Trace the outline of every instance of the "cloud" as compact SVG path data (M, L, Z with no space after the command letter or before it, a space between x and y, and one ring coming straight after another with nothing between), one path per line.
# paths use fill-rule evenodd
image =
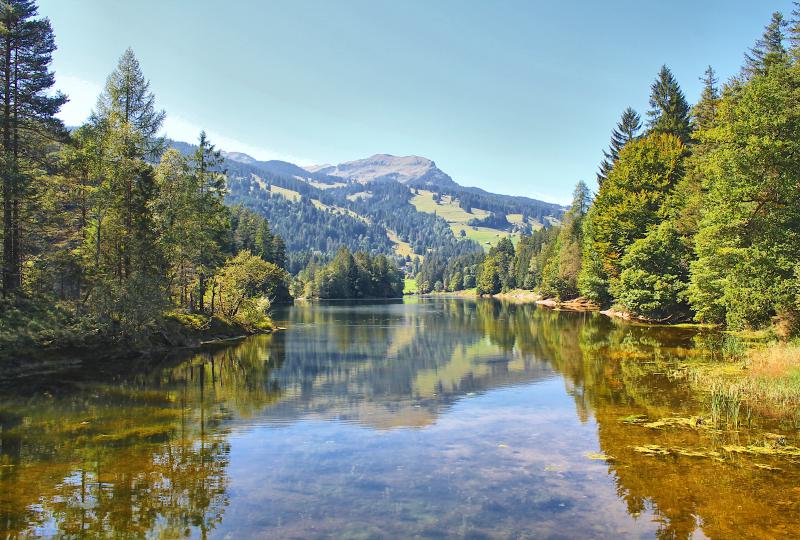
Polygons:
M58 74L56 87L69 96L69 102L63 106L58 116L67 126L78 126L84 123L88 118L97 101L98 96L102 90L103 85L77 76ZM212 129L206 128L207 135L213 144L222 149L229 151L244 152L259 160L279 160L288 161L302 166L315 164L317 162L243 142L233 137L227 136ZM191 121L177 115L170 115L168 110L163 130L166 135L172 139L192 143L197 140L202 127Z

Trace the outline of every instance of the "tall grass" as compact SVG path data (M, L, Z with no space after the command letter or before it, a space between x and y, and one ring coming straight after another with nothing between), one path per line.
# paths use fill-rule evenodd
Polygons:
M709 403L713 422L720 427L738 428L741 424L749 424L753 411L771 416L800 418L800 344L775 342L750 348L732 335L730 339L723 339L715 356L723 361L692 367L687 375L687 379L709 391Z
M750 351L748 358L748 393L754 400L766 402L785 408L795 408L800 406L800 345L782 343Z
M712 422L717 426L736 429L743 423L749 425L751 418L751 410L749 406L745 401L745 392L740 384L719 381L712 385L710 396Z

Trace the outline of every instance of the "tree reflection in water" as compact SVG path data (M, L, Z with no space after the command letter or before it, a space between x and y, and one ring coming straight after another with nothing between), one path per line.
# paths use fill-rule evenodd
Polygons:
M671 376L680 361L706 355L715 338L709 334L618 323L597 314L562 312L485 300L439 299L422 301L298 306L277 313L287 331L186 357L116 362L91 361L0 381L0 538L31 535L204 537L213 532L311 535L342 534L342 524L382 534L432 534L431 523L440 531L463 531L467 512L474 535L555 534L562 529L601 536L625 529L663 538L788 536L800 526L798 466L786 459L720 453L718 457L652 456L635 450L651 443L664 448L709 451L733 443L745 445L763 440L765 429L786 434L788 444L797 444L787 427L763 417L736 433L684 428L649 428L619 420L636 414L655 419L703 414L705 401L684 381ZM505 387L535 390L557 384L571 421L496 416L503 403L490 412L466 396L481 394L491 401ZM549 432L550 439L518 438L515 449L502 458L488 451L486 437L508 438L526 427ZM628 515L626 523L613 523L609 508L586 506L587 491L603 492L610 476L617 491L609 495ZM273 454L241 454L238 461L239 487L232 491L233 446L248 432ZM605 464L587 462L584 449L566 446L581 425L609 461ZM315 437L341 437L343 452L325 452L302 445ZM455 432L443 428L465 415L484 422ZM301 438L283 442L270 435L291 426L303 428L280 435ZM541 464L560 462L569 470L554 474ZM257 510L244 511L246 499L256 499ZM394 520L400 507L412 513ZM303 508L303 519L294 517L293 508ZM353 481L357 464L363 472Z

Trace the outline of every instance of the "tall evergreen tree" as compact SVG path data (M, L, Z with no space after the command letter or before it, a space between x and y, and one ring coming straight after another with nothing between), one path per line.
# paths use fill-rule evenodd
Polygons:
M99 97L95 110L92 115L93 121L97 123L107 122L115 118L120 122L130 126L130 130L138 135L138 139L131 147L132 157L145 158L155 158L164 150L165 140L157 135L165 119L165 112L155 108L155 96L150 90L150 82L144 78L139 62L129 47L119 59L117 67L108 77L104 90Z
M745 64L743 71L747 78L765 74L773 63L784 61L786 57L786 50L783 43L785 37L784 30L787 26L787 22L780 12L773 12L770 23L766 26L762 36L745 56Z
M601 163L597 177L598 184L600 184L605 180L612 169L614 162L618 159L620 150L631 140L637 137L642 127L641 117L633 108L629 107L624 110L622 116L615 129L612 130L611 142L608 151L604 151L604 159Z
M222 168L224 160L221 154L209 140L204 130L200 134L197 148L191 159L192 173L197 191L196 211L203 219L202 234L199 240L199 250L196 265L199 311L205 311L204 300L206 295L207 281L211 271L223 262L223 248L225 241L225 235L230 226L229 212L223 203L226 192L225 172Z
M800 62L800 1L795 1L793 4L794 8L792 12L792 18L789 22L788 28L789 52L795 62Z
M163 307L165 287L164 259L156 237L158 231L153 221L153 202L157 199L158 191L154 169L145 159L157 157L163 147L161 139L156 136L163 122L164 114L155 110L153 96L132 52L128 50L120 59L117 67L110 76L90 119L97 141L99 158L97 162L96 217L87 237L87 250L94 248L96 264L90 268L93 294L102 297L95 301L100 308L99 317L123 335L135 334L152 323Z
M256 254L266 261L269 262L273 262L273 252L272 254L273 236L268 222L265 218L259 225L256 235L255 241L256 243Z
M40 143L40 137L64 130L62 125L55 115L68 98L59 92L53 94L54 75L49 68L56 47L50 21L46 18L37 18L38 10L33 0L5 0L0 3L0 72L2 79L0 86L0 123L2 151L2 165L3 234L2 289L5 297L18 290L22 283L21 270L23 255L20 242L23 200L30 195L29 184L33 175L35 146Z
M569 210L565 213L559 233L555 243L553 256L546 263L543 270L541 289L543 294L564 299L574 298L579 295L578 280L582 265L583 221L591 204L591 193L585 182L579 181L573 193L573 201Z
M285 243L282 237L277 235L273 235L271 250L271 261L280 268L286 268L286 250Z
M668 67L663 64L656 79L651 86L650 104L651 110L647 113L650 118L649 125L652 132L657 133L671 134L679 138L684 144L689 142L691 134L690 119L690 107L677 81Z
M709 65L703 75L700 79L703 84L703 89L700 100L694 107L694 125L695 129L705 129L711 126L715 116L720 96L717 77L713 68Z
M797 321L800 308L800 186L800 112L797 107L800 97L800 74L794 65L791 69L776 65L764 73L747 81L734 93L726 93L721 100L718 126L701 135L701 145L707 147L702 165L704 194L702 216L694 243L697 260L692 263L689 299L699 321L722 322L733 328L758 327L769 323L774 316Z

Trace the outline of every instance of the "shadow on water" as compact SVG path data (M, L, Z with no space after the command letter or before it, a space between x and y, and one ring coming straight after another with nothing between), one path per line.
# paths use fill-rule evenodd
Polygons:
M231 347L146 361L65 363L66 368L0 380L0 537L36 536L287 537L375 537L396 536L497 538L520 537L788 537L800 527L800 466L785 456L753 455L724 451L760 443L768 430L781 432L782 444L794 445L794 433L763 420L732 434L684 422L651 424L658 419L704 417L706 400L674 374L680 361L706 353L708 336L691 331L620 324L597 314L560 312L486 300L438 299L406 302L308 304L280 309L275 317L286 330L275 335L254 337Z

